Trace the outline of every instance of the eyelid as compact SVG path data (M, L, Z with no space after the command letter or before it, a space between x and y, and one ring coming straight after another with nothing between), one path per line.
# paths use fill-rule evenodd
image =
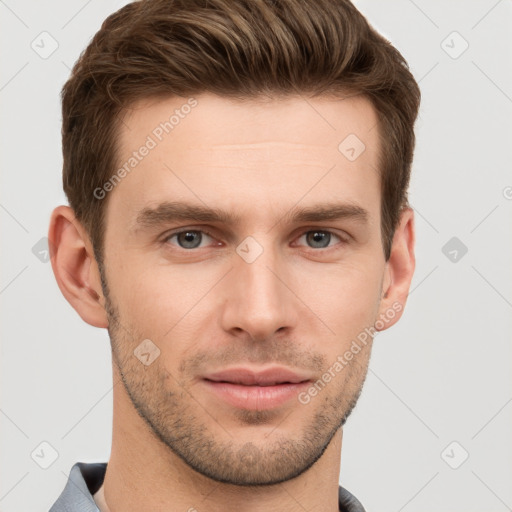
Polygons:
M171 237L172 237L185 232L199 232L205 234L211 238L215 238L213 232L206 228L200 227L185 227L183 228L177 228L176 230L165 233L162 237L162 243L167 243Z
M301 231L294 239L299 239L308 233L313 232L317 232L328 233L337 237L340 241L339 243L328 247L317 249L310 247L304 246L300 246L314 251L318 252L322 250L326 251L335 248L338 244L344 245L348 244L351 238L346 232L344 236L331 229L315 228L310 228Z
M294 233L297 233L297 235L294 235L295 238L300 235L310 232L318 231L319 232L324 232L329 233L336 236L341 239L347 241L347 242L353 238L349 233L343 230L330 227L324 227L316 225L310 226L303 226L297 229Z

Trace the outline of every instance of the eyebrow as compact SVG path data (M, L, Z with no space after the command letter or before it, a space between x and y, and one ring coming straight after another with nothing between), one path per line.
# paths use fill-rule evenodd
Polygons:
M134 228L150 228L177 221L209 222L230 225L237 225L243 219L240 215L216 208L175 201L165 201L154 207L145 207L137 214ZM316 222L352 219L364 224L368 222L369 214L367 210L356 204L327 202L316 205L298 208L294 207L281 218L279 222Z

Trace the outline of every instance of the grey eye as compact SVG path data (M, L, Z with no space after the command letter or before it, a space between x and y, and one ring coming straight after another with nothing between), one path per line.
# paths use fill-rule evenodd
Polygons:
M306 241L310 247L315 248L324 248L328 247L331 241L332 233L325 231L316 230L312 231L309 231L302 236L306 236Z
M187 230L177 233L176 233L169 237L169 242L172 238L176 238L178 244L181 248L188 249L193 249L198 248L203 240L204 233L198 230Z

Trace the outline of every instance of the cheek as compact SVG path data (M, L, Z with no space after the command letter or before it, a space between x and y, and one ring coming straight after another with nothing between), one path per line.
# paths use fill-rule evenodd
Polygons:
M194 268L177 265L173 266L167 262L151 261L151 257L126 259L123 265L115 269L112 279L112 291L122 319L126 325L130 325L150 339L163 344L192 323L197 326L197 311L204 313L204 308L208 303L207 294L219 277L211 267L208 272L201 272L199 265Z
M347 264L331 265L325 272L309 273L310 277L302 278L299 296L304 297L305 304L334 332L333 337L337 346L341 343L348 342L366 327L373 325L377 314L380 298L380 282L381 276L378 264L375 262L363 264ZM309 276L305 272L303 276Z
M215 292L230 297L229 290L221 289L225 283L219 282L227 267L221 264L191 264L175 265L147 255L132 255L126 250L124 258L109 262L108 279L112 298L119 311L121 320L125 326L162 345L172 339L174 347L186 338L195 339L195 331L207 322L211 327L222 313L215 298ZM294 294L289 294L289 300L304 313L293 327L307 338L316 331L322 332L333 341L333 350L338 350L341 344L347 343L366 327L373 324L378 311L382 265L371 255L360 252L338 263L325 264L311 261L290 262L286 273L286 280Z

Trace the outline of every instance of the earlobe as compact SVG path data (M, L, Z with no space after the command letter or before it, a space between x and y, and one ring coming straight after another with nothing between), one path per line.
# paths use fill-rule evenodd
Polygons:
M376 323L377 330L382 331L396 323L402 315L410 288L415 266L415 257L414 248L415 244L414 211L408 206L402 210L399 224L395 232L389 260L386 265L386 273L383 281L382 298L379 310L379 316Z
M104 306L99 271L88 235L84 229L75 217L72 209L67 206L58 206L52 213L48 235L52 267L58 286L66 299L85 322L96 327L108 328L108 320Z

